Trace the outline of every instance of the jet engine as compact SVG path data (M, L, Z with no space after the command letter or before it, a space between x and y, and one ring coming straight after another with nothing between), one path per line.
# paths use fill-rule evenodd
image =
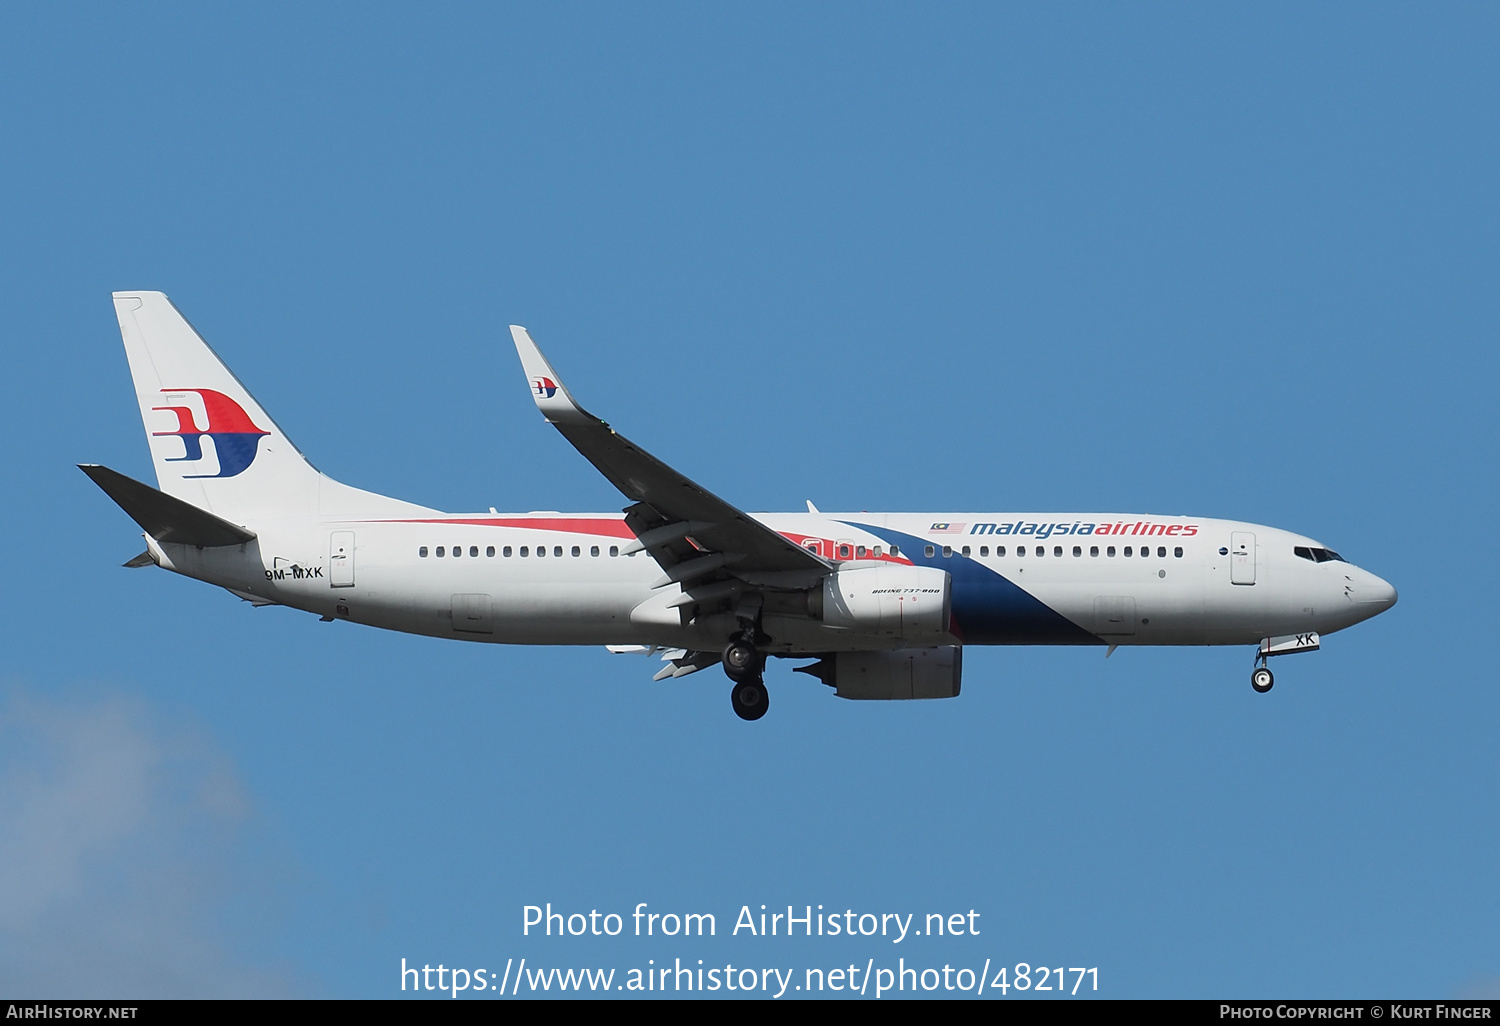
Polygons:
M814 612L825 624L882 637L916 640L937 640L948 633L951 613L951 576L945 571L937 568L901 565L878 565L841 569L824 577L821 593L813 592Z

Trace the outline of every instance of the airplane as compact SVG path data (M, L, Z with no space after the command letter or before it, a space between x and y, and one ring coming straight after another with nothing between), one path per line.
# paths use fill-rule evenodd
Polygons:
M743 720L758 720L770 705L763 675L768 657L814 661L797 668L853 700L939 699L960 695L963 649L970 645L1089 645L1098 647L1256 645L1251 686L1263 694L1274 686L1269 657L1318 650L1323 636L1363 621L1395 605L1395 588L1311 538L1262 525L1207 518L1110 513L823 513L747 513L637 447L578 404L525 328L512 325L512 338L537 409L630 503L617 513L448 513L344 485L315 469L164 294L115 292L114 304L156 473L156 489L98 464L79 467L142 528L147 549L124 566L155 566L223 588L256 606L281 605L352 623L447 639L508 644L606 646L611 652L661 653L660 681L720 665L731 681L731 705Z

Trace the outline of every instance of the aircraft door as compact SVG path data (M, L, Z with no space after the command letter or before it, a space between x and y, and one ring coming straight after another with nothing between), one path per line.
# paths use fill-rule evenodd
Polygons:
M331 588L350 587L355 585L354 546L354 531L337 531L330 534L329 577Z
M1254 533L1232 532L1230 557L1231 563L1231 583L1237 585L1254 585L1256 581L1256 573L1257 551Z

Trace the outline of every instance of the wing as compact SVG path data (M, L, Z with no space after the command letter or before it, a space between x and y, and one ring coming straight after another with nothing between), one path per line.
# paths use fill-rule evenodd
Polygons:
M679 582L685 587L733 577L759 587L795 589L810 588L833 568L831 564L769 528L633 444L578 405L524 327L511 326L512 335L538 408L569 442L634 504L625 509L626 521L638 538L627 550L649 552L665 570L656 588Z

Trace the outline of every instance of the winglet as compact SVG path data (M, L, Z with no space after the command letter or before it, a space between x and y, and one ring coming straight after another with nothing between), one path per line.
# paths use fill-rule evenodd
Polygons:
M511 332L524 371L528 377L533 397L539 410L550 423L598 423L597 418L592 417L578 405L561 381L559 376L524 327L511 324Z

